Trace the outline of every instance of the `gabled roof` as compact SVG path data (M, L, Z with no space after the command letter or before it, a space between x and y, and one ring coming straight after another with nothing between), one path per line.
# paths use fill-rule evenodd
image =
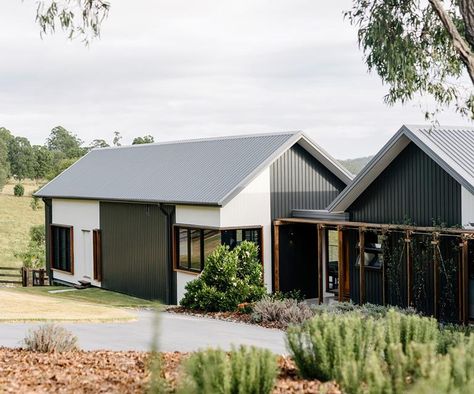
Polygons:
M332 212L338 212L345 211L397 156L411 141L415 144L443 169L465 188L474 194L474 127L442 127L411 125L404 125L372 159L354 179L352 183L329 205L328 210Z
M281 133L213 138L99 149L92 150L68 169L39 190L35 195L45 198L67 198L170 203L200 205L224 205L243 189L263 170L294 144L298 143L347 185L351 179L350 173L323 150L300 132Z

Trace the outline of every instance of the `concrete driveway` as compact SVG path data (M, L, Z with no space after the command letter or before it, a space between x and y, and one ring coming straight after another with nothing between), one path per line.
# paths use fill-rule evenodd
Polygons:
M219 347L229 351L232 345L252 345L268 349L277 354L287 354L283 331L240 323L236 323L205 318L162 312L159 319L159 351L180 351L187 352L208 347ZM73 332L78 338L81 349L88 350L104 349L109 350L132 350L145 351L150 350L156 319L153 312L141 310L137 312L137 321L121 323L58 323ZM29 329L37 327L40 323L2 323L0 327L0 346L11 347L18 347Z

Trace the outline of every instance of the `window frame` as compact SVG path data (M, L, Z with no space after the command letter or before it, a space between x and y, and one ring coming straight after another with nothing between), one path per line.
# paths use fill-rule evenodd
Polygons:
M102 250L101 229L95 229L92 231L93 241L93 279L98 282L102 282Z
M70 275L74 275L74 230L73 226L53 223L49 225L50 245L50 257L49 262L51 271L54 271ZM69 251L67 251L69 254L70 266L70 270L66 270L59 268L55 268L54 253L54 244L53 229L56 228L69 229Z
M259 225L253 226L245 226L227 227L223 228L208 226L202 226L183 224L177 224L173 224L172 248L173 248L172 258L173 262L173 270L176 272L186 272L184 273L199 275L204 268L205 257L204 236L204 231L209 230L218 232L220 236L222 245L222 234L224 231L245 230L255 230L259 232L259 237L260 241L259 245L259 256L263 269L264 265L263 256L264 258L264 247L263 226ZM199 270L189 268L190 266L190 261L189 246L191 242L190 233L191 230L200 230L200 247L201 265ZM182 228L188 230L188 268L180 266L180 254L179 247L180 243L179 238L179 233Z

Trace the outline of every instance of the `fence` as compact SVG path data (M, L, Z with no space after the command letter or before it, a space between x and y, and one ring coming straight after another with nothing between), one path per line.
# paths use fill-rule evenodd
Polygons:
M21 268L13 267L0 267L0 284L22 284L22 270Z

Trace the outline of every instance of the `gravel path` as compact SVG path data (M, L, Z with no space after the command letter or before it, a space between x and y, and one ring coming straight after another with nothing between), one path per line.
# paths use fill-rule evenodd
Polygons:
M220 347L227 350L234 344L252 345L269 349L277 354L287 354L283 332L279 330L260 327L247 324L230 322L206 318L162 312L159 318L159 350L167 352L176 351L188 352L207 347ZM79 346L85 350L130 350L145 351L150 350L151 343L154 332L155 318L153 311L139 310L136 321L121 323L62 323L61 325L72 331L79 339ZM5 323L0 325L0 346L13 347L20 346L22 339L30 328L37 327L39 323Z

